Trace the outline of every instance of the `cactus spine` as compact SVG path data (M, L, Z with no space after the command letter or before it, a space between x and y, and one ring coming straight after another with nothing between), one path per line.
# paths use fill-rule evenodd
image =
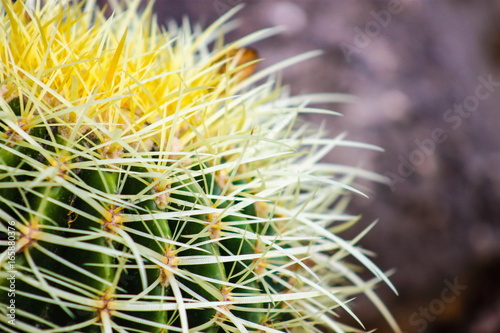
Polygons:
M350 194L359 191L350 185L358 176L380 181L377 175L351 167L323 164L319 160L336 146L375 148L345 140L342 135L330 140L322 130L301 121L297 116L302 112L327 112L307 107L309 102L329 100L335 102L349 100L346 96L332 94L289 97L287 90L276 83L276 71L316 54L310 53L293 58L273 67L255 72L258 57L247 45L276 32L272 29L261 31L232 43L223 43L224 26L234 9L207 28L169 25L166 33L154 20L151 3L138 15L139 1L130 1L127 7L114 6L114 14L109 18L91 1L80 3L53 0L37 1L30 7L23 1L0 0L0 216L2 236L0 262L0 331L12 332L319 332L321 326L339 332L355 331L332 315L341 307L359 321L346 302L362 292L373 300L396 331L398 327L371 289L377 281L390 282L353 241L345 241L336 234L353 223L357 217L343 213ZM375 275L374 281L362 281L345 261L349 255L357 259Z

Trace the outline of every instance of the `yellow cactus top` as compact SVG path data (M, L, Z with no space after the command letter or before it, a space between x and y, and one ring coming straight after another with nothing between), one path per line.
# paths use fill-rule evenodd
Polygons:
M140 1L133 1L126 10L117 10L108 19L103 11L88 13L89 8L95 8L93 1L69 6L67 1L50 0L44 7L29 8L19 1L12 5L9 0L2 0L5 12L0 33L0 63L4 64L0 70L1 94L6 101L22 96L24 100L37 101L36 105L28 106L22 120L25 127L34 126L40 119L34 116L41 110L50 110L47 121L55 121L68 126L60 131L68 136L74 131L84 133L89 122L95 121L108 131L95 132L101 143L110 140L106 135L118 135L128 144L139 143L138 150L150 150L152 143L162 150L179 151L198 136L205 137L234 133L243 128L245 104L230 108L223 118L224 127L216 124L222 117L213 114L242 88L238 86L243 75L248 76L255 66L256 58L249 50L241 49L242 41L212 50L207 46L211 43L221 44L223 36L219 26L228 18L223 18L204 31L177 33L172 25L173 33L169 33L158 26L152 16L152 1L140 14L136 14ZM103 154L113 157L117 147L106 147Z

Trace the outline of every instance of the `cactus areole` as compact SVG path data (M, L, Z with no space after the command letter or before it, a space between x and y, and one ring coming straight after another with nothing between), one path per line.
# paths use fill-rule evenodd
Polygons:
M0 0L0 332L319 332L327 330L338 332L361 332L365 328L350 308L350 301L361 293L370 298L396 332L398 327L372 289L379 280L391 283L356 244L360 237L345 241L338 234L359 219L344 212L351 195L362 194L355 186L359 177L378 182L383 178L359 168L321 162L323 157L337 147L377 149L370 145L346 140L344 134L331 138L321 129L300 120L300 113L335 113L307 106L315 102L348 102L351 97L340 94L321 94L290 96L279 80L279 70L318 54L313 51L258 70L259 55L250 45L277 32L273 27L229 43L223 38L232 25L227 24L238 8L229 11L206 29L187 22L159 26L152 12L152 1L143 9L138 1L113 2L107 9L99 9L93 1L34 0L20 1ZM357 275L356 262L373 273L374 277L366 282Z

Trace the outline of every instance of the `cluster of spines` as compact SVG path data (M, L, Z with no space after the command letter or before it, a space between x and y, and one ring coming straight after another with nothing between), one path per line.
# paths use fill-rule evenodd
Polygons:
M94 6L92 1L69 8L54 2L30 12L20 1L15 5L2 0L10 27L4 30L2 52L0 117L0 217L3 229L8 221L17 221L17 326L9 325L7 317L0 320L0 327L8 332L134 330L152 332L225 331L229 332L306 330L315 332L317 323L340 332L349 329L330 317L338 306L352 314L345 301L360 292L370 293L373 283L360 280L341 260L351 253L381 279L388 280L355 246L330 232L332 222L339 231L356 218L343 213L350 191L357 191L348 185L357 175L376 180L380 178L356 168L320 165L319 160L336 146L374 148L344 140L343 135L329 141L319 132L295 121L298 112L326 112L306 107L309 101L341 100L345 97L320 95L289 98L270 78L256 87L251 86L283 67L315 55L311 52L255 74L256 52L241 46L270 34L270 30L255 34L226 47L217 40L213 53L208 46L229 14L209 28L195 35L185 23L172 40L157 32L156 24L146 24L151 18L151 5L142 16L135 16L139 0L107 21L102 12L81 15ZM1 288L6 291L5 251L2 255ZM72 45L64 46L65 37L77 37ZM22 56L22 45L31 45L29 53ZM104 74L101 84L91 70ZM94 58L90 56L93 45L100 45ZM137 38L137 47L127 44ZM53 13L46 9L57 6ZM7 304L7 295L0 302Z

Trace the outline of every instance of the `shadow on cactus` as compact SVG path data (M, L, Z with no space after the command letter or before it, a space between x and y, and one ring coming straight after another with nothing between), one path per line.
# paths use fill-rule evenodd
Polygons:
M343 213L349 198L359 177L381 182L383 178L359 168L321 163L322 158L336 147L376 149L372 146L345 140L343 134L331 139L321 130L298 119L300 113L334 113L307 106L315 102L346 102L351 98L340 94L289 96L286 89L278 84L277 73L285 67L317 55L313 51L256 72L258 56L248 45L277 32L276 28L260 31L228 44L223 41L233 10L205 29L186 23L164 29L156 25L151 3L139 13L139 1L131 1L125 9L116 4L110 18L91 1L80 3L52 0L35 2L31 8L22 1L1 0L0 61L0 217L1 223L0 330L6 332L317 332L327 329L337 332L359 332L364 328L348 305L358 294L366 294L398 332L398 327L372 288L382 280L393 288L387 278L356 244L361 237L346 241L337 234L354 223L357 217ZM374 274L373 280L363 281L347 259L352 256ZM342 323L350 315L360 323L357 329Z

